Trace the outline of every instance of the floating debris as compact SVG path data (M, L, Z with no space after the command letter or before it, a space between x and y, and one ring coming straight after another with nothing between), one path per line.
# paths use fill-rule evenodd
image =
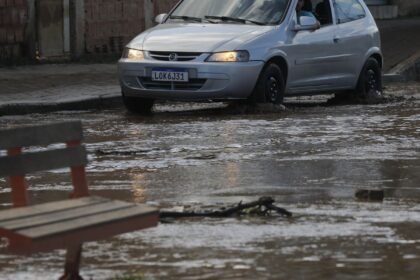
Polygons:
M384 190L372 190L362 189L356 191L355 195L358 200L368 201L381 202L384 200Z
M292 213L283 208L277 206L273 204L276 201L271 197L262 197L257 200L247 203L240 202L236 205L231 207L225 208L221 208L216 210L196 211L160 211L160 218L171 218L194 217L227 217L247 215L268 216L273 212L282 216L291 217Z

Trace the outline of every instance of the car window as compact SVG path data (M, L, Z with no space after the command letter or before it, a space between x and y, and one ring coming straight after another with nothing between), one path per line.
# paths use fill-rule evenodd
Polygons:
M332 14L330 2L329 0L312 0L312 4L314 8L313 11L314 14L322 26L332 24L333 22L332 18Z
M357 20L366 16L366 13L363 7L360 3L359 0L334 0L334 8L338 24L352 21Z
M243 19L242 23L261 23L271 25L280 23L287 9L290 0L233 0L229 1L223 0L184 0L178 5L172 13L169 18L177 20L181 18L186 19L190 18L206 20L216 23L223 21L228 21L234 23L241 23L241 21L235 21L231 19Z

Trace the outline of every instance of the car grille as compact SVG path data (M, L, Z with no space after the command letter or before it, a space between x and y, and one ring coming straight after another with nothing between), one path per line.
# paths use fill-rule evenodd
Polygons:
M191 91L198 90L203 86L206 81L206 79L200 79L194 78L189 80L189 82L170 82L154 81L149 77L139 77L139 80L142 85L145 89L167 90L186 90Z
M153 59L163 61L189 61L193 60L199 56L201 55L201 53L191 52L168 52L150 51L149 54Z

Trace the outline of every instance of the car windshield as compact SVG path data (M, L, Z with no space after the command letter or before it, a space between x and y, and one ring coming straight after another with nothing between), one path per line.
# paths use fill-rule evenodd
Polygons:
M240 24L261 24L272 25L280 23L287 8L290 0L183 0L176 8L169 17L170 20L179 21L179 20L197 22L200 18L202 22L208 22L215 23L226 22Z

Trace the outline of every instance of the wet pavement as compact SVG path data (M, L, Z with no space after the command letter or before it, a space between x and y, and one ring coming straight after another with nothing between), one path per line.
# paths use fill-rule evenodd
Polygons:
M393 95L389 102L373 105L325 106L325 97L287 99L286 110L268 110L242 114L222 104L159 104L153 117L140 117L127 114L122 110L66 112L0 117L0 128L55 121L82 120L89 154L88 176L92 193L124 200L153 203L165 208L182 205L219 206L254 200L261 196L272 196L280 206L294 213L293 218L275 217L250 217L217 219L203 218L182 219L160 225L156 228L122 235L106 241L87 243L83 254L82 275L87 279L111 279L119 274L138 273L149 279L418 279L420 254L420 84L401 85L395 84L385 90ZM55 279L61 274L64 250L29 257L0 256L0 279ZM70 187L66 169L30 175L31 197L36 202L66 197ZM354 194L359 189L383 189L386 197L382 203L356 201ZM9 192L4 179L0 179L0 207L9 206Z

